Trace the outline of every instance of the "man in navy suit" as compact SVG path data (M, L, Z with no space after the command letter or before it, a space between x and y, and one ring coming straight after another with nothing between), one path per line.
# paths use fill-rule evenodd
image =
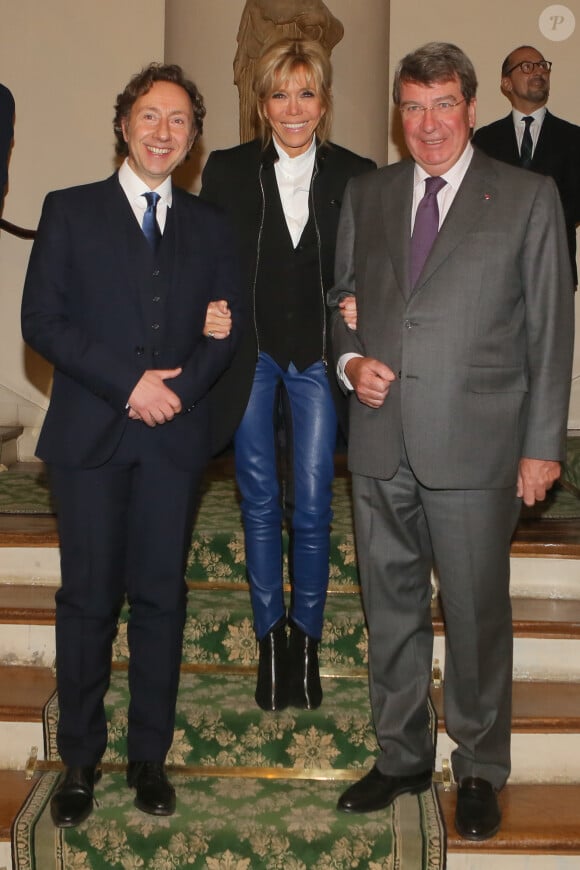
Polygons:
M524 45L513 50L502 63L501 86L503 92L511 101L513 108L508 116L476 131L472 142L490 156L513 165L520 165L533 171L552 177L557 185L564 211L568 244L575 286L577 282L576 249L576 226L580 221L580 127L552 115L546 107L550 90L551 65L536 48Z
M184 160L201 131L205 110L200 93L177 66L152 64L134 77L117 99L115 125L118 153L127 157L116 174L106 180L47 195L23 290L22 325L25 340L55 366L51 401L38 444L38 455L47 462L57 510L61 548L62 585L56 595L57 682L59 702L58 748L66 770L50 805L55 825L69 828L86 819L93 809L93 791L108 738L103 701L110 679L111 649L121 605L126 595L129 607L128 785L136 789L135 806L154 815L170 815L175 809L175 792L165 773L165 758L172 742L186 605L185 564L200 478L210 454L207 392L232 359L241 318L234 248L225 221L213 208L171 184L171 172ZM233 322L219 342L205 324L209 310L227 304Z

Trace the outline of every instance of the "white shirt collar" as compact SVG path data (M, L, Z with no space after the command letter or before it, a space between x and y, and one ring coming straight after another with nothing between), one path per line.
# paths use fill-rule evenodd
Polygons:
M469 141L464 151L460 157L452 167L445 173L441 176L454 191L457 191L466 173L472 159L474 151L473 147ZM423 184L429 174L415 162L414 181L415 188L420 184Z
M278 144L273 137L273 143L279 157L278 166L284 173L295 178L299 177L305 173L308 169L313 167L316 151L316 140L314 136L307 150L303 153L294 157L289 156Z
M546 106L543 106L536 111L526 114L514 108L512 110L512 114L513 120L515 125L521 122L524 117L533 117L539 126L543 122L546 112Z
M130 166L127 157L120 166L118 174L119 182L129 201L132 205L144 211L147 207L147 203L143 194L151 189L139 177ZM171 207L172 203L172 183L170 175L155 190L160 196L160 203L167 207Z

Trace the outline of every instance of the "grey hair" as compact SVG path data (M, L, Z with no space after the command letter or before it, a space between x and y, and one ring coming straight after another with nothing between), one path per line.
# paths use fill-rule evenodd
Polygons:
M475 98L477 89L477 77L472 63L463 51L454 44L439 42L430 42L408 54L399 62L394 78L392 95L395 106L400 104L401 82L414 82L424 85L446 82L455 78L459 79L463 98L468 104Z

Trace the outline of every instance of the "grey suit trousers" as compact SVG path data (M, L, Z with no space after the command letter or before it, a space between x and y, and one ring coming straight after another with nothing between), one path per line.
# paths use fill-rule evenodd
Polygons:
M458 746L451 757L455 779L479 775L501 789L510 773L511 690L513 633L509 587L509 547L521 505L514 488L482 490L435 490L421 486L404 456L395 477L385 481L353 474L355 526L364 605L369 629L370 695L376 731L381 751L376 764L383 773L406 776L430 768L434 761L434 749L429 730L427 704L432 664L433 634L431 615L431 567L436 567L446 626L445 690L445 729Z

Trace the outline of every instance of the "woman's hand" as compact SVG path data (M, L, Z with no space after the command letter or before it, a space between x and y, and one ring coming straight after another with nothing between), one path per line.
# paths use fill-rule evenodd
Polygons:
M232 319L230 310L226 299L209 302L203 331L203 335L215 339L222 339L227 338L230 334L232 326Z
M339 311L346 325L352 330L356 330L357 326L357 313L356 296L350 295L342 298L342 299L339 303Z

